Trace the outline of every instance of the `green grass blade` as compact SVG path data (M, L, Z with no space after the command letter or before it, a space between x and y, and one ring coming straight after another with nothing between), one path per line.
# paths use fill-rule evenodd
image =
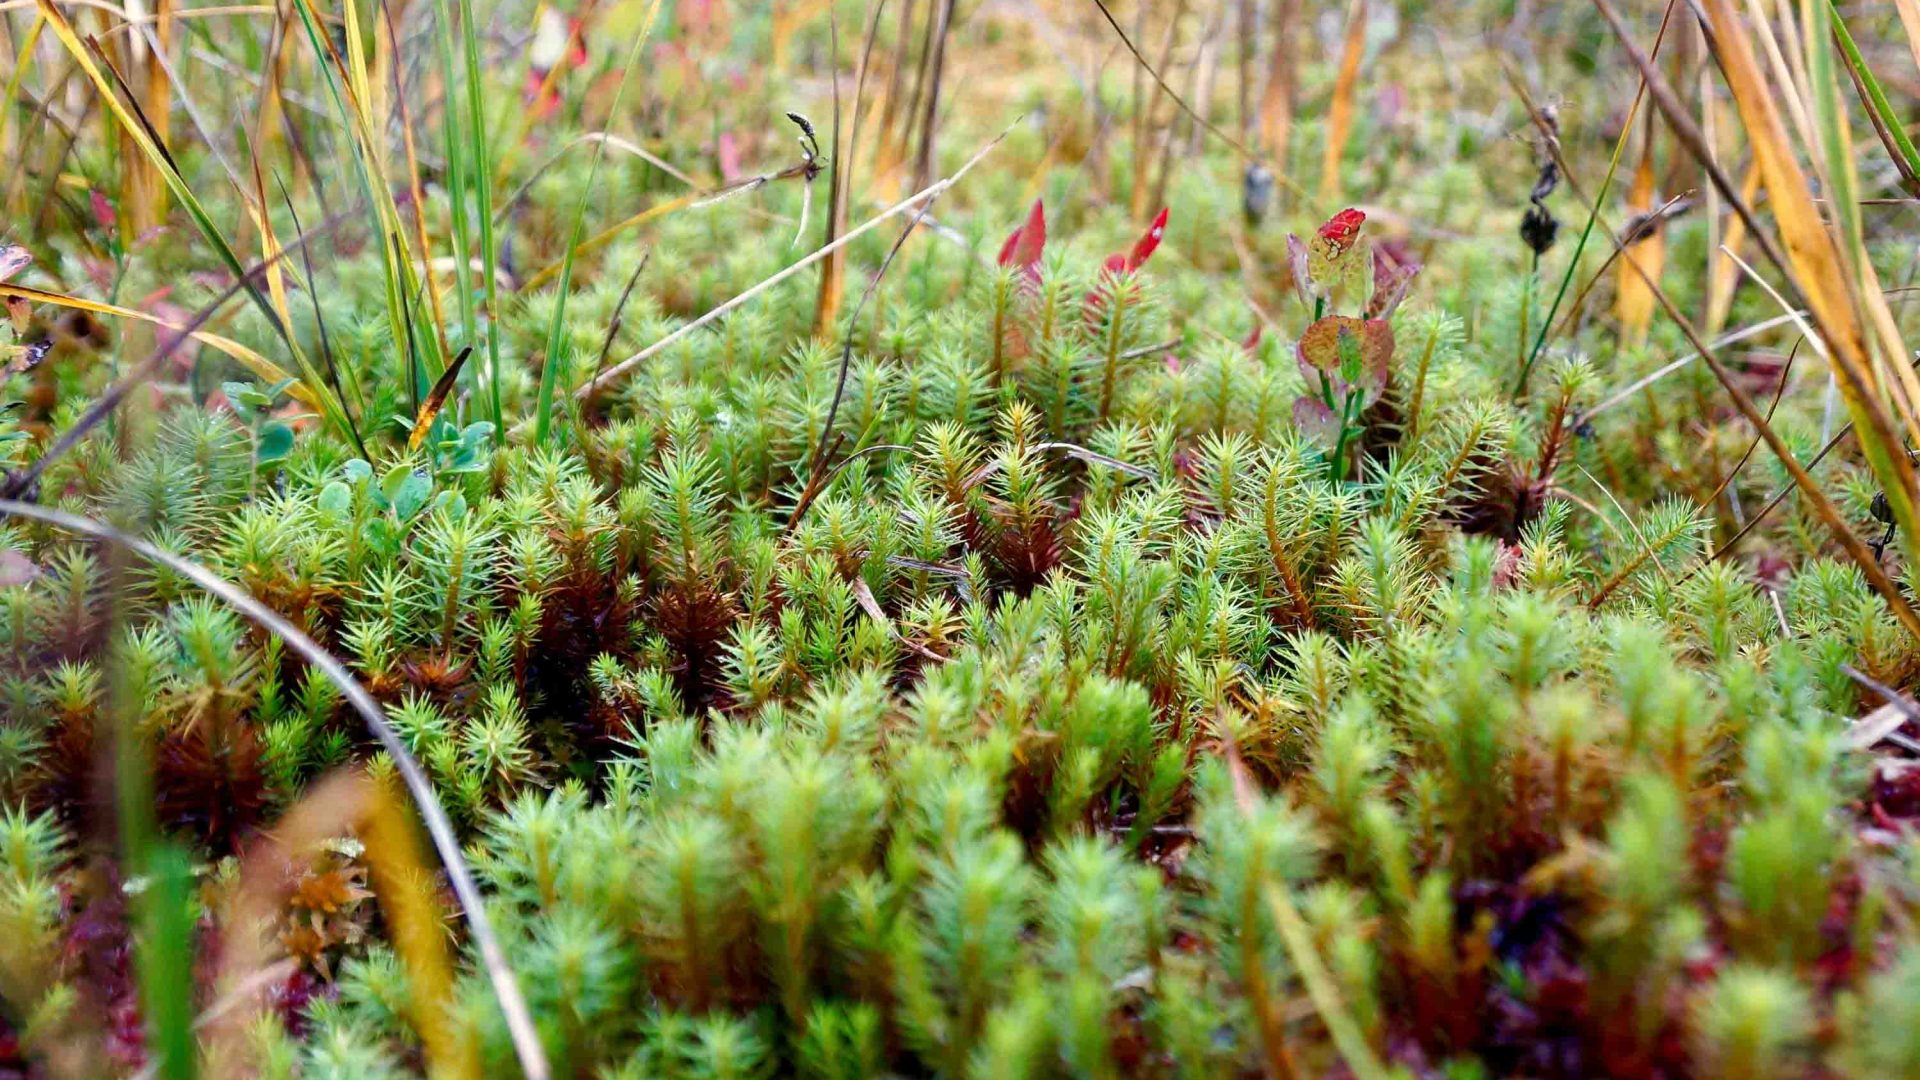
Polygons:
M1889 150L1904 160L1900 171L1910 180L1920 175L1920 154L1905 128L1904 123L1889 101L1884 89L1861 53L1832 0L1828 0L1827 10L1833 35L1839 46L1848 65L1864 91L1865 105L1875 114L1877 130L1884 133L1891 143Z
M131 686L116 678L112 697L118 730L114 753L116 813L121 839L123 866L130 882L140 883L132 895L135 932L133 956L139 999L157 1080L193 1080L197 1073L197 1051L194 1033L194 922L190 908L191 862L185 849L161 837L155 820L153 766L148 749L137 733L139 719Z
M446 175L450 202L450 223L456 263L455 282L465 344L473 345L477 336L476 301L471 269L473 248L469 215L471 178L465 151L461 111L448 104L442 110L444 149L447 161ZM450 88L460 83L460 70L456 58L452 9L447 0L435 0L441 32L437 35L444 84Z
M485 74L481 65L478 44L477 21L472 0L460 0L461 21L464 51L467 111L465 132L467 140L465 159L479 224L481 253L486 302L489 401L497 440L504 440L505 430L502 398L498 320L499 313L496 277L496 244L492 220L491 155L484 100Z
M1593 231L1598 214L1612 188L1636 116L1647 93L1646 81L1641 79L1605 173L1593 202L1594 210L1589 215L1555 294L1554 299L1539 327L1537 335L1516 382L1514 396L1518 398L1524 394L1531 372L1537 363ZM1652 55L1657 56L1666 36L1675 5L1668 3L1653 45Z
M1857 181L1845 125L1848 121L1839 96L1830 24L1837 25L1837 19L1831 19L1829 5L1808 1L1803 8L1809 73L1816 131L1834 213L1846 241L1841 250L1857 250L1862 224L1857 198Z
M336 49L331 38L318 26L319 18L310 0L298 0L295 5L316 55L316 66L324 77L341 123L347 130L356 172L370 215L372 232L380 237L389 321L395 334L411 340L423 336L429 339L436 363L430 371L419 365L413 347L407 350L414 367L412 382L421 394L427 384L444 370L448 358L439 354L439 334L416 335L409 298L424 282L425 268L421 282L416 283L391 189L375 156L370 122L362 118L358 109L364 99L353 91L354 68Z
M151 1044L150 1049L160 1080L194 1080L197 1074L196 1043L194 1032L194 921L191 910L192 865L186 851L174 843L158 843L147 853L143 887L136 900L139 927L134 959L139 978L140 999Z
M534 438L536 444L544 443L551 427L554 391L565 333L564 320L576 246L580 243L586 209L605 153L606 142L603 138L596 145L587 181L575 206L557 286L558 291L547 336L547 349L539 383ZM659 0L652 0L641 30L632 43L622 69L621 79L610 110L610 116L619 116L631 76L642 47L649 36L659 9Z
M22 40L14 60L14 66L4 89L0 94L0 101L13 102L20 100L18 94L22 80L31 63L34 51L46 22L44 15L37 16ZM0 111L0 148L5 146L5 136L13 111L12 107ZM24 152L24 143L20 150Z

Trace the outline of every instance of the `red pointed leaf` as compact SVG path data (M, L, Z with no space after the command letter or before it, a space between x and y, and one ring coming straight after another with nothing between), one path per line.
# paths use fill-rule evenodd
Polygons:
M1025 222L1010 235L1000 251L997 263L1002 266L1015 266L1027 271L1030 276L1036 274L1046 241L1046 228L1043 201L1036 199Z
M1126 256L1123 264L1125 270L1132 271L1138 270L1157 248L1163 237L1169 214L1168 208L1162 208L1149 227Z
M97 189L93 189L89 193L91 207L97 223L104 229L111 229L117 226L117 213L108 198Z

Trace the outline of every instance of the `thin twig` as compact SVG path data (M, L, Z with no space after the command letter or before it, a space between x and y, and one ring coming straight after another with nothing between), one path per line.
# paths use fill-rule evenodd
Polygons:
M644 254L627 281L614 310L597 356L593 377L597 379L603 369L623 322L624 311L629 302L638 280L650 261L652 251L650 247Z
M1630 398L1641 390L1700 358L1698 351L1687 354L1636 380L1576 415L1576 427ZM1722 335L1712 343L1717 348L1738 343L1795 320L1807 313L1802 309L1789 314L1773 317L1748 327Z
M973 155L959 170L898 202L872 219L759 283L608 369L575 391L575 398L587 400L610 383L619 380L671 345L749 301L892 218L938 196L954 185L1000 143L1012 129L1012 124Z
M1169 84L1140 51L1115 18L1103 0L1094 0L1095 6L1132 56L1176 106L1197 124L1236 152L1245 160L1269 164L1267 159L1215 125L1191 106ZM1305 194L1280 168L1274 168L1274 174L1278 180L1296 194Z
M1780 489L1725 543L1702 559L1702 565L1724 558L1752 531L1790 494L1796 489L1797 484L1791 480ZM1808 471L1815 467L1854 430L1850 422L1837 431L1806 464Z
M1727 474L1704 501L1702 505L1711 505L1730 487L1749 461L1761 442L1757 437L1750 441L1746 449ZM1767 420L1771 422L1788 386L1794 363L1801 343L1807 339L1802 338L1789 352L1779 378L1779 382L1767 412ZM1737 508L1737 497L1734 502Z
M849 455L834 466L825 478L820 481L819 489L812 497L816 499L827 490L838 477L857 461L872 454L886 452L911 452L911 447L905 445L882 443L867 446ZM805 507L796 503L795 521ZM793 522L787 527L791 529Z
M1906 721L1920 721L1920 706L1907 696L1865 674L1849 664L1842 664L1842 671L1850 678L1879 696ZM1915 753L1920 753L1920 742L1901 734L1896 727L1891 730L1877 733L1872 742L1887 741ZM1864 749L1872 744L1864 738L1855 738L1849 731L1849 742Z
M830 452L829 443L850 372L854 337L863 310L918 223L920 214L910 215L905 227L863 292L849 320L838 368L835 391L811 463L809 478L783 531L790 533L824 487L827 479L826 460Z
M1624 241L1631 243L1643 238L1664 225L1666 217L1683 208L1685 201L1691 199L1695 193L1690 189L1669 199L1661 206L1631 220L1623 230L1629 234ZM1563 336L1582 317L1586 302L1595 286L1604 279L1618 258L1617 250L1610 253L1593 275L1589 277L1560 319L1559 331Z
M1909 632L1920 638L1920 617L1882 568L1876 555L1848 526L1844 518L1734 378L1657 281L1609 227L1606 232L1628 266L1645 282L1657 303L1705 361L1745 419L1755 428L1812 503L1820 518L1862 570L1869 583L1881 593L1892 613ZM1598 205L1590 202L1554 144L1548 146L1570 188L1589 204L1593 218L1606 228ZM1524 102L1536 124L1541 122L1530 100ZM1594 608L1605 595L1604 590L1588 603ZM1516 91L1525 97L1525 87L1515 83Z

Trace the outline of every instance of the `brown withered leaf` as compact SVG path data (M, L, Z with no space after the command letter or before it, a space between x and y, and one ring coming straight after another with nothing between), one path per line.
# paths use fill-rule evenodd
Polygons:
M458 376L472 352L472 347L468 346L462 349L436 382L418 412L408 442L408 450L415 450L422 443L456 384Z
M17 273L31 264L32 256L25 247L12 244L0 244L0 283L6 282ZM25 332L31 317L31 305L23 298L9 296L4 299L8 318L16 335Z
M31 370L39 365L53 348L53 339L44 339L22 346L0 347L0 354L7 357L4 369L7 373L19 373Z

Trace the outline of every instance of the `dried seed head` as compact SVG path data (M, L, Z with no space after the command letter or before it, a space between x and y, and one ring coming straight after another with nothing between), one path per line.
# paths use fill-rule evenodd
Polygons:
M1556 162L1550 158L1542 162L1536 182L1529 196L1531 201L1540 202L1553 193L1558 183L1558 168Z
M1520 236L1536 257L1543 255L1555 242L1559 225L1557 219L1540 203L1534 202L1523 215L1520 227Z
M1534 116L1541 130L1536 145L1536 157L1539 163L1539 171L1528 197L1531 204L1523 216L1520 226L1520 235L1537 259L1550 249L1556 239L1559 223L1545 205L1545 200L1556 190L1559 180L1558 157L1559 130L1557 110L1550 105L1540 109Z
M1263 220L1271 208L1275 189L1275 178L1270 169L1258 162L1250 162L1243 175L1243 212L1247 221L1257 225Z

